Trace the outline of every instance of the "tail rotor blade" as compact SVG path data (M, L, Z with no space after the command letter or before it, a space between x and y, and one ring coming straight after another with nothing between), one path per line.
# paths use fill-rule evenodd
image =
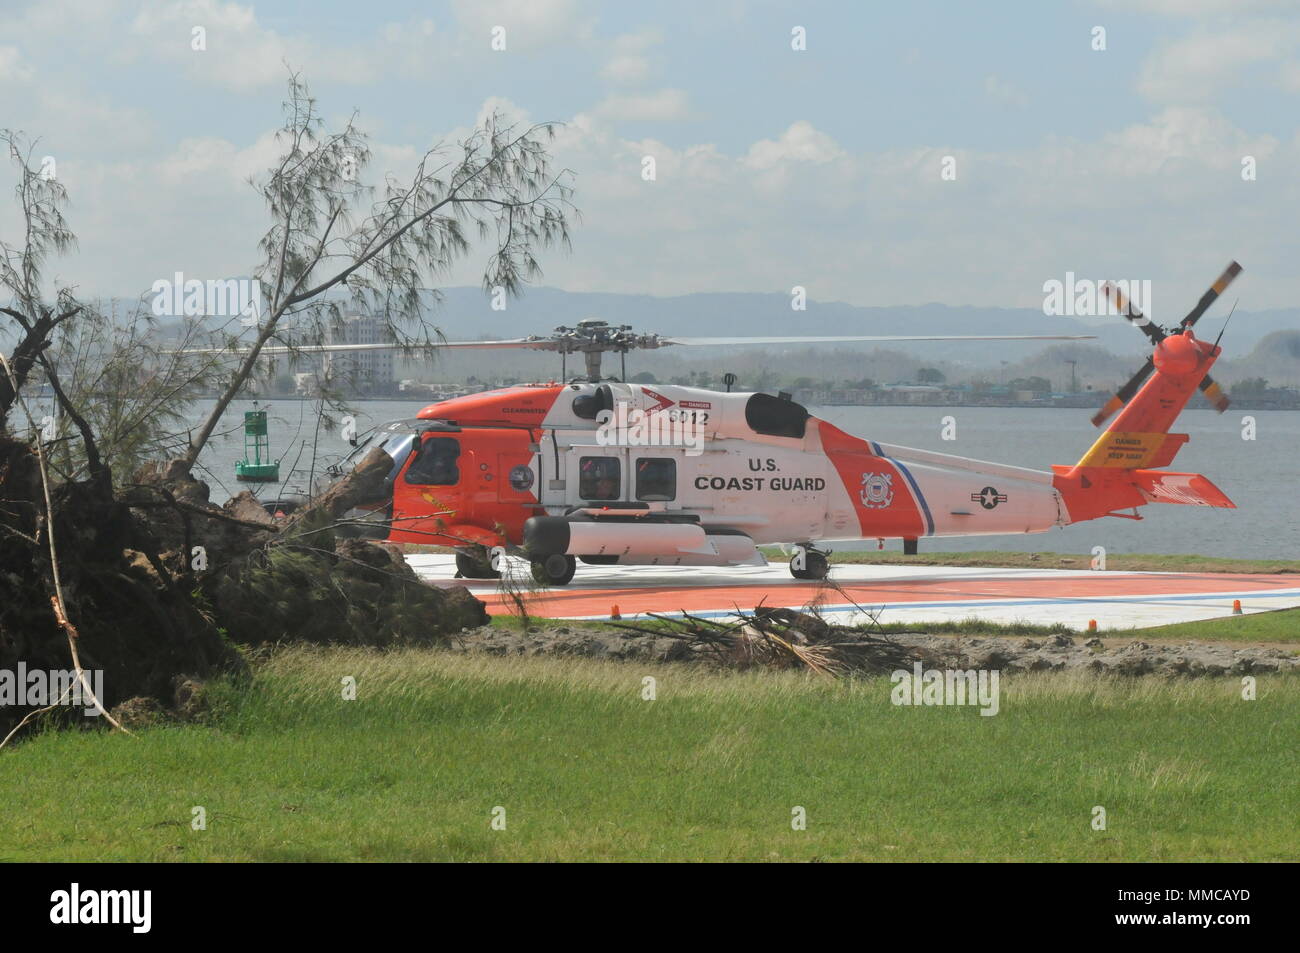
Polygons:
M1126 297L1120 288L1110 281L1103 284L1103 291L1125 319L1144 333L1157 346L1167 337L1167 333L1139 311ZM1149 356L1144 366L1090 419L1094 426L1100 426L1132 398L1154 369L1153 359ZM1190 329L1217 299L1243 269L1234 259L1182 321L1178 330ZM1201 381L1199 386L1208 401L1222 414L1229 405L1229 400L1217 383L1207 375Z
M1201 381L1199 387L1205 397L1214 407L1218 413L1223 413L1230 405L1230 401L1218 384L1207 375Z
M1180 327L1184 329L1192 327L1242 270L1242 266L1234 260L1229 265L1221 275L1181 322Z
M1121 315L1131 324L1143 332L1154 344L1158 344L1166 336L1164 331L1156 325L1136 308L1119 287L1112 282L1108 281L1102 285L1103 292L1114 305Z
M1132 398L1154 369L1153 359L1148 358L1146 362L1132 378L1116 392L1114 396L1090 419L1094 426L1099 426Z

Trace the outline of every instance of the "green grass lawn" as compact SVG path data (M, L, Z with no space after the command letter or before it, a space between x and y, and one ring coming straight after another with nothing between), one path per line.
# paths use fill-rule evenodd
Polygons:
M1096 634L1104 638L1126 638L1144 641L1187 641L1259 643L1300 643L1300 607L1143 628L1100 629ZM1023 623L998 623L973 618L965 620L918 623L887 623L868 631L890 633L913 632L960 635L968 637L1040 638L1058 634L1067 634L1077 638L1091 638L1091 633L1057 624L1046 626Z
M1002 679L1001 713L983 718L976 709L891 706L889 679L836 682L796 673L719 674L693 667L549 658L494 658L416 649L390 652L294 648L261 665L251 686L220 685L209 724L148 728L131 737L96 732L49 732L0 753L0 860L509 860L697 859L796 860L1295 860L1300 854L1294 795L1300 780L1300 695L1295 678L1260 678L1258 700L1242 701L1239 679L1110 681L1088 676L1036 675ZM340 679L357 677L358 700L341 700ZM207 831L191 830L192 806L207 810ZM1108 811L1108 830L1090 828L1095 804ZM641 699L645 675L657 678L657 701ZM807 830L791 830L794 807L806 809ZM492 810L505 808L506 830L491 830Z
M1152 627L1132 631L1133 637L1148 641L1170 639L1215 642L1261 642L1300 643L1300 607ZM1106 635L1119 633L1102 633Z

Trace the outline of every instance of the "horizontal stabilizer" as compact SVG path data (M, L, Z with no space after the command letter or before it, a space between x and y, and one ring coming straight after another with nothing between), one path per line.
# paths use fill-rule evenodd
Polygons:
M1199 474L1137 469L1132 471L1130 475L1135 485L1155 503L1183 504L1227 508L1236 507L1217 486L1204 476Z

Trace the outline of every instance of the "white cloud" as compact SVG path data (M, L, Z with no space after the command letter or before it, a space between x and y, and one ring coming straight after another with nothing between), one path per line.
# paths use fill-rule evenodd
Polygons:
M649 76L650 68L649 60L644 56L637 54L618 54L611 58L601 70L601 75L606 79L612 82L622 84L629 84L642 82Z
M611 94L595 107L594 114L601 118L617 121L669 121L689 118L691 114L687 93L680 89L662 89L654 92L639 94Z
M990 74L985 78L984 85L985 93L992 99L1000 102L1019 107L1025 107L1029 102L1029 96L1024 90L1012 83L994 74Z
M0 46L0 82L28 82L32 77L32 70L24 63L22 55L16 47L10 46Z
M794 123L784 131L777 140L764 139L754 143L748 151L744 163L755 169L769 169L783 162L808 162L816 164L826 163L843 156L843 152L831 137L815 129L810 122L800 120Z
M1198 103L1212 100L1225 91L1247 80L1252 67L1284 60L1300 50L1300 23L1254 19L1218 29L1203 28L1158 47L1144 63L1138 85L1139 92L1151 101L1166 103Z
M1295 242L1277 240L1288 233L1300 183L1288 170L1300 164L1300 143L1245 132L1214 109L1172 107L1143 122L1088 140L1052 138L1027 149L985 153L946 145L853 153L804 120L735 152L707 144L674 147L654 139L620 139L598 116L579 116L556 140L557 162L579 171L577 202L584 216L571 258L546 258L547 283L576 290L671 293L730 290L773 290L803 283L814 298L868 304L915 303L932 300L966 304L1040 306L1042 281L1071 269L1076 273L1151 278L1192 299L1228 258L1237 257L1270 293L1243 300L1243 307L1283 306L1300 288L1290 264ZM1241 181L1240 158L1254 154L1261 167L1259 182ZM958 157L958 181L940 180L940 156ZM648 154L656 156L657 180L648 183L640 177L640 159ZM474 283L467 270L456 277L463 283Z
M193 80L239 92L251 92L284 84L290 68L310 67L310 79L319 82L331 80L356 85L374 84L393 65L409 70L412 62L431 62L429 46L438 38L433 21L424 17L408 24L384 24L372 38L342 47L325 47L301 35L285 36L260 24L253 7L220 0L173 0L167 3L151 5L139 11L131 24L132 56L160 58L182 65ZM205 49L194 49L194 29L203 29Z
M478 119L495 109L518 121L572 117L556 134L555 166L575 169L583 223L574 229L574 255L543 254L547 282L578 290L671 293L716 290L773 290L803 283L813 298L882 304L931 300L977 304L1036 304L1044 279L1065 273L1171 278L1193 296L1230 256L1244 261L1243 308L1287 305L1300 297L1292 219L1300 197L1300 138L1279 118L1270 137L1204 103L1243 72L1300 92L1300 45L1288 31L1246 19L1219 30L1194 19L1144 65L1144 89L1158 104L1150 118L1087 139L1047 136L1033 146L981 151L955 143L893 140L886 146L848 146L844 125L818 125L789 115L754 126L650 126L651 122L694 118L701 87L662 88L656 72L657 33L642 30L602 41L588 36L586 8L576 3L466 5L452 17L373 24L341 60L309 34L287 36L267 27L247 4L200 0L136 7L85 0L43 0L21 15L0 14L0 33L19 55L0 56L0 82L30 70L43 81L30 94L6 99L9 123L41 135L73 197L70 220L81 237L81 254L57 267L91 293L137 291L175 269L212 276L248 273L267 216L244 178L265 171L277 153L271 132L235 134L249 126L189 122L186 114L154 113L50 67L65 52L95 68L118 50L190 92L185 79L258 95L237 103L270 126L285 74L282 57L304 67L308 80L380 81L408 71L475 71L496 55L473 39L481 22L504 21L511 51L544 42L564 47L555 56L580 55L614 87L582 94L597 104L579 113L533 88L494 83L517 98L482 97ZM386 168L404 176L434 137L436 117L451 107L464 124L443 133L451 143L468 132L474 109L431 84L415 85L434 111L407 108L376 127L374 97L390 92L386 86L362 96L362 125L375 133L371 182ZM997 73L986 78L983 93L1010 102L1028 95ZM211 13L206 54L188 49L194 11ZM476 284L483 257L476 248L454 281ZM1238 172L1243 154L1257 157L1260 180L1243 183ZM939 179L940 158L958 157L958 181ZM657 180L641 179L641 158L656 157ZM9 208L0 202L0 235L10 236ZM331 89L326 109L352 105ZM68 22L90 24L66 36Z
M1103 6L1130 12L1141 12L1157 15L1185 18L1199 18L1220 14L1236 14L1293 10L1295 6L1294 0L1102 0Z
M601 74L606 80L618 84L635 84L643 82L650 76L651 68L650 59L646 54L652 47L662 42L663 36L659 30L642 30L638 32L618 35L610 44L612 55L601 70Z
M587 41L593 36L595 18L585 11L585 5L577 0L454 0L453 9L457 20L466 30L471 42L479 36L484 50L490 49L493 28L505 27L506 50L533 50L558 42Z

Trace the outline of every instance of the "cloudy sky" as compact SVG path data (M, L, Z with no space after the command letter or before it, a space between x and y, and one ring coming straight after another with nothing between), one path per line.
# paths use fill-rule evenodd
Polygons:
M725 2L588 3L581 0L470 0L360 3L340 0L229 3L222 0L3 0L0 4L0 125L37 137L74 199L69 217L82 242L55 270L87 294L139 295L161 276L218 277L250 273L266 215L246 180L271 164L288 63L300 70L332 121L356 112L374 144L377 168L404 172L434 141L464 133L485 111L500 109L524 119L563 121L556 160L574 170L583 217L570 255L548 255L544 283L559 288L668 295L702 291L788 291L801 284L811 299L878 305L926 303L1038 307L1044 281L1066 275L1153 280L1156 316L1175 321L1232 257L1247 266L1234 291L1244 310L1294 306L1300 291L1300 0L1142 0L972 3ZM452 283L475 284L486 252L473 254ZM11 205L0 206L0 237L16 238ZM641 178L644 156L656 158L656 180ZM956 180L940 177L945 155L955 157ZM206 30L206 50L191 49L195 26ZM496 26L505 27L506 50L491 49ZM807 49L792 49L794 28L802 26ZM1242 178L1245 157L1253 157L1256 177Z

